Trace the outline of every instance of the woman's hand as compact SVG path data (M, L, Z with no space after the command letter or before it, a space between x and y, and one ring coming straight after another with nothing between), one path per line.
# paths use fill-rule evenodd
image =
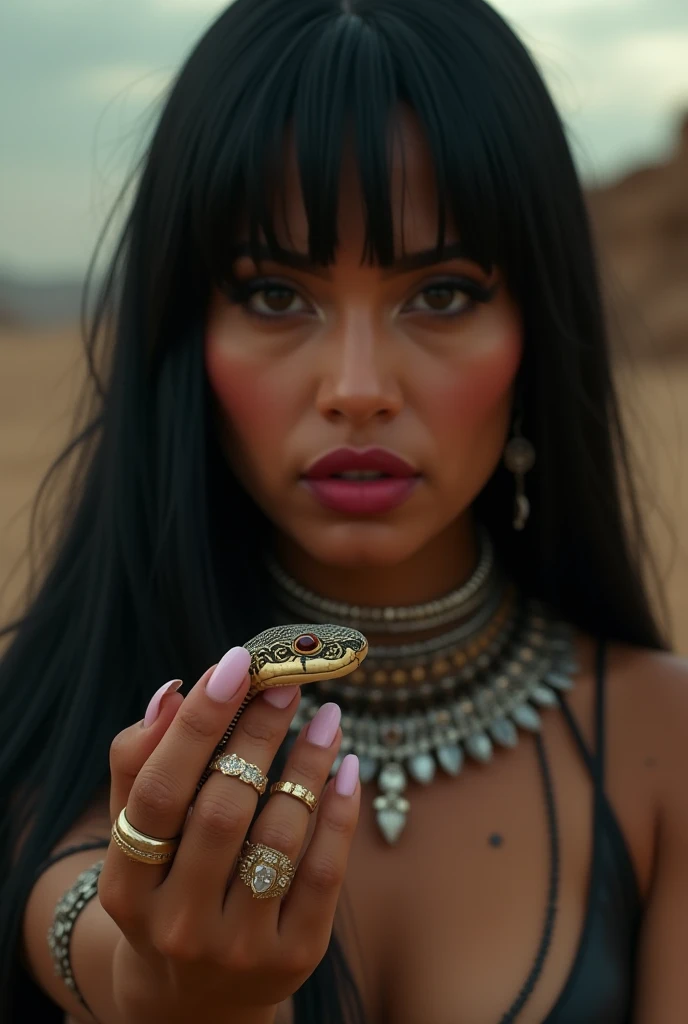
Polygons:
M301 858L310 823L307 805L289 795L275 792L257 819L248 838L281 851L299 866L285 898L258 899L234 871L259 797L253 786L214 770L196 798L195 793L199 779L248 690L248 651L234 648L204 674L186 698L166 696L156 722L146 728L134 725L117 736L111 747L111 816L113 821L125 805L128 821L141 832L160 839L183 835L171 864L144 864L131 860L112 842L100 879L100 902L122 931L113 964L114 1001L122 1020L152 1024L216 1019L238 1024L272 1021L278 1004L289 998L313 971L326 951L359 809L358 760L347 756L334 782L324 787L341 742L338 707L326 704L295 740L282 779L303 784L320 799L312 836ZM266 772L286 735L300 698L297 686L271 689L253 699L241 716L226 747Z

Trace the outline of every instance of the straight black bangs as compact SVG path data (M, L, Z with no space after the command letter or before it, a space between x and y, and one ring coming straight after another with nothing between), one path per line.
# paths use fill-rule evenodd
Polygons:
M488 64L458 24L444 39L436 37L419 10L399 2L350 3L348 13L331 0L307 0L301 5L268 0L260 9L271 28L257 33L253 51L227 55L227 72L208 71L208 55L198 48L194 69L199 122L189 184L191 247L213 284L230 283L239 239L257 264L261 247L277 259L283 249L297 249L290 237L283 176L287 142L293 143L308 226L308 262L325 266L334 261L338 243L338 199L345 146L352 146L359 176L367 232L362 260L388 266L395 258L395 238L403 237L403 209L394 211L391 174L392 146L399 145L403 183L404 153L398 130L401 104L415 114L430 152L438 195L436 252L440 260L451 217L467 256L489 271L497 263L509 281L521 228L521 210L514 156L525 141L513 135L523 130L500 104L494 86L495 62ZM230 51L232 14L240 14L241 0L224 14ZM402 218L395 237L395 215Z

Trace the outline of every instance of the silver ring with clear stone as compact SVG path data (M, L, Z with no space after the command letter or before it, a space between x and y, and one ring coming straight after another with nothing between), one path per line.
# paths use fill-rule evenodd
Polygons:
M209 770L216 770L227 776L232 776L252 786L261 795L266 791L268 779L258 766L245 760L235 753L218 755L209 766Z
M251 890L253 897L260 899L284 896L288 890L295 872L295 866L287 856L279 851L262 844L254 844L246 840L238 863L239 877Z

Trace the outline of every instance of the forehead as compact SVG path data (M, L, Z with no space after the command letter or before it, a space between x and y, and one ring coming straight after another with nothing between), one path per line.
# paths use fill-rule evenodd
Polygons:
M437 240L438 218L438 198L435 169L428 146L417 118L407 107L401 107L390 132L389 153L389 186L393 220L394 247L397 254L432 248ZM308 251L308 219L303 199L295 144L291 132L285 138L284 170L274 208L274 223L280 246L302 252ZM365 235L366 211L360 180L360 171L353 134L345 136L339 187L338 231L340 247L348 251L363 252ZM450 243L457 238L456 228L447 209L446 241Z

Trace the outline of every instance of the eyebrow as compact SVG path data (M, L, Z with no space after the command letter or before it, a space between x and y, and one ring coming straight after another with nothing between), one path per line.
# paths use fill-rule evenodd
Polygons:
M393 265L383 268L383 278L398 273L403 273L455 259L465 259L482 267L486 272L490 269L468 253L458 241L439 250L435 248L405 254L394 261ZM268 246L258 246L254 254L251 244L246 242L233 246L231 251L232 263L245 256L253 259L256 255L259 262L271 262L314 274L323 277L327 276L327 269L312 263L308 255L297 251L283 249L273 252Z

